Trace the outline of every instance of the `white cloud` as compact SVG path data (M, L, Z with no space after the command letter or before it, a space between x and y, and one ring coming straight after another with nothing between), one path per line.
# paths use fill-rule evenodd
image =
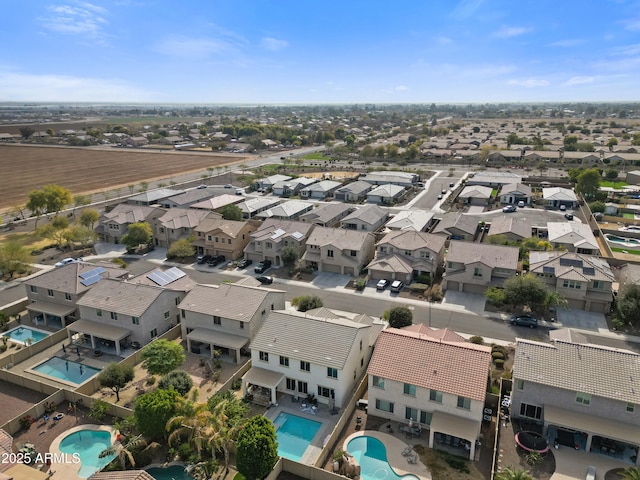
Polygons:
M470 17L475 14L475 13L482 4L484 0L461 0L452 12L451 16L458 19L465 19Z
M163 54L183 58L206 58L212 55L217 55L235 51L236 47L231 43L227 41L219 39L198 38L174 37L165 40L155 46L155 50Z
M500 29L492 34L493 37L500 38L509 38L522 35L532 30L524 27L513 27L505 26Z
M47 7L48 15L38 18L38 21L47 29L56 33L82 35L97 37L103 34L103 27L109 24L105 17L108 12L102 7L85 2L77 2L73 5L52 5Z
M407 86L403 85L399 85L394 88L394 90L397 92L401 92L408 91L409 89Z
M589 84L594 82L595 81L595 77L587 76L574 76L562 84L564 86L572 86L576 85Z
M287 41L282 40L271 37L266 37L261 40L261 46L266 49L272 51L278 51L285 48L289 45Z
M453 40L450 38L442 36L440 36L436 38L436 42L441 45L449 45L453 43Z
M528 79L513 79L508 81L507 84L517 86L528 88L538 87L542 87L550 85L549 81L542 79L530 78Z

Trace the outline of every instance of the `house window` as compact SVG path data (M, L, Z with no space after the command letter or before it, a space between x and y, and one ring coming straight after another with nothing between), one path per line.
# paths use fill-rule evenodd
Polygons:
M240 321L239 323L239 327L240 329L244 329L245 327L245 326L244 322Z
M139 317L133 316L132 319L132 324L137 325L139 325L140 324L139 319Z
M208 235L207 238L208 241L212 241L212 238L214 238L210 235Z
M420 253L420 257L424 259L429 259L430 257L430 253L426 251L421 251Z
M635 408L635 404L633 403L627 403L626 408L626 412L630 413L634 413Z
M270 242L266 242L266 248L270 249L273 248L273 244Z
M604 287L604 282L602 281L594 281L593 284L593 288L596 289L603 289Z
M279 358L279 362L281 366L284 366L289 367L289 357L281 356Z
M415 408L409 407L405 407L405 419L410 420L417 421L418 419L418 410Z
M430 390L429 398L430 400L438 403L442 403L442 392L437 390Z
M150 337L153 338L157 337L158 336L157 331L157 330L155 327L154 329L150 331Z
M171 312L168 311L164 312L164 318L167 319L169 318L170 314L170 313Z
M382 377L376 376L374 375L372 379L372 382L373 386L378 388L383 389L385 388L385 383L384 385L385 379Z
M48 288L47 293L49 297L54 297L54 291L50 289L49 290Z
M522 403L520 409L520 414L521 416L538 420L542 418L542 408L538 406Z
M165 229L162 227L160 227L160 233L164 233Z
M367 226L364 224L361 225L361 230L367 230Z
M116 312L110 312L110 318L113 320L118 320L118 317Z
M380 247L379 248L379 252L382 253L386 253L387 251L387 247L382 246Z
M184 309L183 310L182 308L181 313L182 318L186 318L186 313Z
M260 360L265 362L269 362L269 356L268 352L260 351L259 354L259 358Z
M524 380L520 379L517 379L516 382L516 389L522 391L524 388Z
M306 382L298 381L298 391L299 393L308 394L308 383Z
M576 289L581 289L581 283L573 280L564 280L563 283L563 287L566 288Z
M96 310L96 314L98 317L102 317L102 311L99 309Z
M65 300L70 301L72 301L72 295L69 293L65 293Z
M357 251L355 250L351 250L350 252L350 256L355 257L357 256Z
M329 389L331 388L320 386L317 387L317 392L318 396L324 397L327 398L333 398L335 397L335 393L334 389Z
M219 243L219 238L217 237L214 238L215 243Z
M180 302L180 297L176 297L174 301L176 306L178 306Z
M413 255L411 251L405 250L404 255L410 257Z
M591 395L586 393L578 392L577 391L576 398L576 402L587 406L590 405L591 399Z
M384 400L376 399L376 409L390 413L394 413L394 403L390 402Z
M30 286L30 291L33 293L37 294L38 292L37 287L33 285Z
M433 413L432 412L420 411L420 422L421 424L430 425L432 418Z
M228 239L228 243L229 245L232 244L232 239Z
M216 325L221 325L221 317L217 316L213 316L213 324Z
M289 390L295 391L296 387L296 382L295 380L290 378L286 378L286 389Z
M415 396L416 394L416 386L411 384L405 383L404 384L403 391L405 395Z
M363 342L361 339L359 342L359 348L361 352L363 347Z
M447 268L454 268L454 262L449 261L448 263L447 261Z
M457 407L460 408L467 410L470 410L471 403L471 399L462 396L458 396L457 403Z
M333 378L338 378L338 371L336 368L328 367L327 370L327 376Z
M361 361L360 364L362 368L364 365L364 359L365 358L361 357Z
M483 274L482 268L476 267L474 269L474 277L482 278Z
M331 258L335 257L334 256L334 251L332 250L327 250L327 256Z
M308 372L310 371L310 363L305 361L300 361L300 370Z

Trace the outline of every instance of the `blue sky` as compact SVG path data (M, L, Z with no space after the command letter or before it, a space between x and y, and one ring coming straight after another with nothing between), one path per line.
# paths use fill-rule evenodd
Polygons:
M352 0L312 2L303 0L182 0L178 2L139 0L117 0L109 1L4 1L2 16L0 67L0 101L189 103L347 103L594 101L640 101L640 0L419 0L369 1Z

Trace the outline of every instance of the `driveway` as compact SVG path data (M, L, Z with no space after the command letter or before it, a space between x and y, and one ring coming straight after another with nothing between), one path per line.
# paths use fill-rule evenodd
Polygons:
M354 278L350 275L343 275L334 273L324 272L319 272L316 276L311 282L315 287L320 288L327 288L344 287Z
M557 309L557 317L558 321L563 327L600 332L609 332L609 330L604 314L595 312L587 312L577 309Z
M485 304L486 300L483 294L468 293L450 290L446 290L442 304L451 307L475 313L475 314L482 315L485 309Z

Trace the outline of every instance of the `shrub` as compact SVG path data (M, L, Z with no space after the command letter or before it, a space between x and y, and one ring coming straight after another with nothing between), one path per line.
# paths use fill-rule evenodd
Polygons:
M146 385L150 386L154 385L156 381L156 377L152 375L146 379Z
M494 363L496 367L496 368L501 369L504 367L504 360L502 359L496 359L495 361L494 359Z
M429 288L428 284L427 284L415 282L409 285L409 289L414 293L420 293L425 292Z
M193 453L193 449L192 449L190 444L188 443L183 443L178 446L177 451L178 456L183 460L187 460L191 455Z
M430 293L429 294L429 300L435 302L441 302L444 297L444 296L439 285L434 285L431 289Z
M430 283L430 275L426 274L419 274L421 275L417 275L415 280L417 283L428 284Z
M526 463L531 466L535 466L539 464L543 461L543 458L541 454L537 452L533 451L527 454L525 458Z
M180 370L175 370L163 376L158 383L158 388L167 390L171 388L175 389L180 395L185 396L190 391L193 386L193 380L187 372Z
M363 291L366 286L366 279L362 278L358 278L355 282L355 289L358 291Z
M507 359L508 359L509 355L508 349L505 346L493 344L491 349L492 355L494 352L498 352L502 354L502 358Z
M235 391L240 390L242 383L241 379L237 379L232 383L231 388Z
M19 419L19 423L22 428L26 430L28 430L31 426L31 424L36 420L30 415L25 415Z
M88 413L90 417L100 421L106 416L110 409L110 404L102 400L96 400L96 401L91 408Z
M491 355L494 361L500 359L500 360L504 360L504 356L501 352L497 351L493 351Z
M483 337L479 336L472 336L471 338L470 336L469 342L475 344L482 345L484 344L484 340Z
M466 473L470 473L470 471L466 460L462 458L456 457L448 454L445 460L448 465L452 468L461 472Z
M310 296L304 295L302 296L296 297L292 300L291 304L296 307L298 311L305 312L313 309L322 307L323 303L322 299L316 296Z

